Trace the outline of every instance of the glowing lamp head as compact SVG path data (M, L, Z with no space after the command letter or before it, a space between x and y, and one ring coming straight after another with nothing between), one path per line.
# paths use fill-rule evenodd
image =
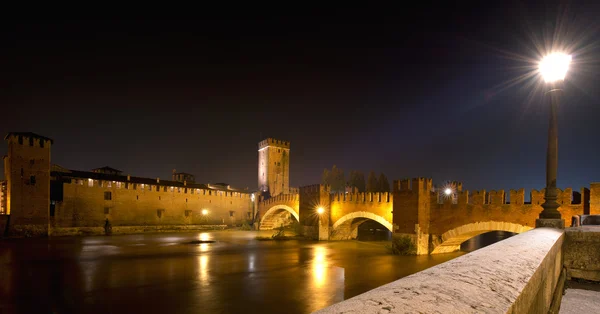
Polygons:
M202 211L202 215L206 216L208 214L208 210L207 209L203 209Z
M451 188L447 188L444 190L444 194L448 196L452 194L452 190Z
M318 207L317 209L317 213L319 214L323 214L324 212L324 208L322 207Z
M543 78L546 83L549 83L564 80L570 64L572 57L566 54L557 52L558 53L553 53L546 56L540 61L539 66L539 71Z

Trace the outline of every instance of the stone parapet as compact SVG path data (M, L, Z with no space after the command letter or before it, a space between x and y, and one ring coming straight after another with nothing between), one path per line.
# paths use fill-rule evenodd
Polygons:
M576 278L600 282L600 225L596 226L583 226L565 229L566 234L565 253L564 263L567 270L567 279Z
M393 282L321 310L315 313L381 313L394 312L427 313L472 313L476 312L495 313L547 313L551 307L555 308L559 305L561 293L554 293L557 287L561 288L562 254L562 247L564 239L564 231L550 228L538 228L518 235L439 265Z

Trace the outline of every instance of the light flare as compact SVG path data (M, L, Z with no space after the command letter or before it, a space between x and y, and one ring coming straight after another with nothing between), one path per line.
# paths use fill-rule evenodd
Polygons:
M554 52L544 57L539 63L539 71L543 78L546 83L549 83L564 80L565 77L572 59L571 55L566 54L561 52Z

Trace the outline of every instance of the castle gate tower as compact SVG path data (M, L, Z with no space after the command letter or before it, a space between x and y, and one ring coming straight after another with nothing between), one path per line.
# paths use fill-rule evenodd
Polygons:
M261 192L269 192L271 197L281 194L289 194L289 171L290 149L290 142L270 138L268 138L258 143L258 187Z
M4 157L5 175L7 182L7 213L10 214L9 233L15 235L47 235L49 220L50 192L50 152L53 141L49 138L28 132L14 132L8 134L5 139L8 143L8 155Z

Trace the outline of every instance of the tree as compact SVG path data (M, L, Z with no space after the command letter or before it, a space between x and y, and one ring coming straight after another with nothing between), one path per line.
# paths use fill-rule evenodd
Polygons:
M329 180L332 192L344 192L346 183L344 171L340 169L335 165L334 165L331 170L330 175L330 180Z
M358 190L358 192L365 192L366 188L366 185L364 173L357 171L356 187Z
M353 170L355 171L351 171L349 180L347 185L352 188L356 188L359 192L364 192L365 190L365 180L364 175L362 172Z
M330 183L330 171L328 169L324 169L322 176L322 179L321 184L325 185L329 185Z
M388 180L386 176L382 173L381 172L378 181L379 187L378 192L390 192L390 185Z
M370 171L368 179L366 189L367 192L376 192L379 188L379 187L376 175L375 175L374 171Z

